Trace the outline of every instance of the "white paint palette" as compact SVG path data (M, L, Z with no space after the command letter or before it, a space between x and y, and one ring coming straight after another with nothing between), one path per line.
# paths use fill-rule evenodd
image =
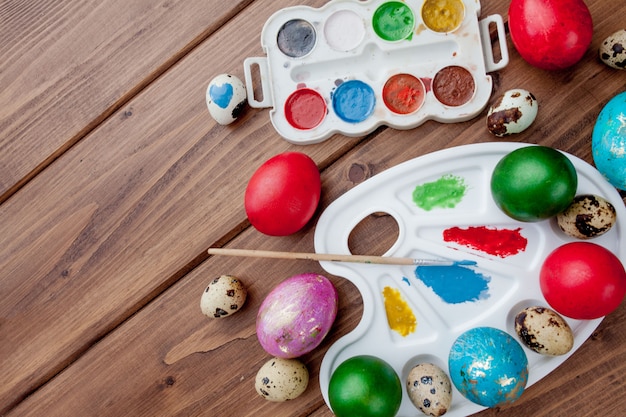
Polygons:
M459 122L473 118L485 107L492 92L492 79L488 73L501 69L509 63L504 26L501 16L492 14L479 21L480 0L447 0L442 3L435 0L371 0L367 1L334 0L319 9L303 6L282 9L269 18L262 31L261 43L267 57L249 57L244 62L244 72L250 107L270 108L270 118L278 133L291 143L304 144L320 142L337 133L349 136L363 136L383 124L398 129L414 128L429 119L445 122ZM255 70L259 75L262 98L255 97L253 79ZM499 55L494 53L490 32L497 35Z
M488 296L474 301L455 303L447 302L416 277L416 267L349 263L320 262L328 273L348 279L359 289L363 300L363 316L356 328L333 344L322 361L320 372L320 385L325 401L329 405L328 388L332 372L345 360L358 355L373 355L386 361L394 368L403 385L403 397L398 417L420 416L420 411L410 402L406 389L406 378L412 367L421 362L434 363L448 373L448 354L453 343L460 334L475 327L486 326L498 328L518 339L514 328L514 316L524 308L537 305L549 307L542 294L539 284L539 271L546 255L561 245L576 240L561 232L554 219L530 223L518 222L505 215L493 202L490 189L491 174L498 161L509 152L526 145L515 143L485 143L458 147L440 151L411 160L390 169L360 184L336 200L322 214L315 230L315 250L319 253L349 254L348 239L353 229L369 215L383 212L393 216L398 225L398 238L384 256L476 261L475 270L489 277ZM577 194L593 194L603 197L614 205L617 212L617 222L607 233L592 240L613 252L624 263L626 259L626 209L617 191L590 165L577 157L566 154L576 168L578 176ZM443 230L453 228L484 227L501 230L517 230L528 240L524 251L508 256L497 256L443 240ZM574 332L574 347L568 354L561 356L545 356L534 352L524 346L529 366L528 386L538 381L560 365L581 346L603 320L574 320L565 318ZM416 204L413 194L416 187L450 177L462 178L467 192L454 207L436 207L425 211ZM399 290L416 317L417 324L414 332L403 336L389 327L385 311L383 291L386 286ZM466 399L453 387L453 404L446 415L453 417L470 415L485 408Z

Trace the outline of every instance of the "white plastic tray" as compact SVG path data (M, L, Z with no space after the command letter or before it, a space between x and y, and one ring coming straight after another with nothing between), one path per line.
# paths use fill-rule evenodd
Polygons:
M458 29L447 33L435 32L426 26L421 16L422 0L404 0L404 4L412 10L415 24L409 38L396 41L385 40L378 35L373 27L373 17L379 7L389 0L334 0L319 9L303 6L282 9L269 18L262 31L261 42L266 57L249 57L244 62L244 72L249 103L252 107L263 108L271 107L270 118L278 133L291 143L302 144L321 142L337 132L349 136L363 136L383 124L398 129L408 129L416 127L429 119L445 122L461 122L476 116L486 105L492 92L492 78L487 73L501 69L509 63L505 29L500 15L490 15L479 21L480 0L464 0L464 17ZM333 96L341 82L359 80L370 86L375 97L375 105L371 114L365 120L354 122L338 116L333 107ZM395 113L383 102L382 91L387 80L395 74L411 74L422 81L426 90L425 100L420 108L408 114ZM461 105L449 106L439 101L431 89L431 80L443 69L450 66L459 66L470 72L476 88L470 100ZM326 102L327 114L316 127L295 127L286 114L286 103L295 90L306 88L317 93ZM285 24L295 21L309 24L314 41L311 51L301 56L289 56L279 45L278 37ZM500 52L499 61L495 61L490 32L494 27ZM259 72L262 94L258 99L254 94L253 73ZM344 46L338 48L338 41Z
M363 316L357 327L330 347L321 364L320 385L325 400L328 405L328 384L334 369L345 360L355 355L368 354L382 358L393 366L403 383L403 399L398 416L411 417L421 414L408 399L405 386L408 373L417 362L433 362L448 373L448 353L453 342L462 332L478 326L492 326L506 331L517 339L514 327L514 316L523 308L533 305L548 306L539 287L539 271L544 258L555 248L574 239L563 234L552 219L534 223L524 223L513 220L501 212L492 200L490 189L491 174L498 161L506 154L527 144L509 143L487 143L457 147L422 156L394 167L362 183L333 202L321 215L315 231L315 250L319 253L349 254L348 237L355 226L370 214L384 212L393 216L399 227L398 238L385 256L477 261L476 270L490 277L489 299L459 304L447 304L415 278L415 267L348 263L320 262L326 272L349 279L360 290L363 301ZM501 229L521 229L521 234L528 239L527 250L505 258L495 256L443 241L442 230L452 227L484 226ZM617 223L609 232L592 240L612 251L624 262L626 258L626 209L617 191L592 166L578 158L568 154L578 173L578 194L596 194L610 201L617 209ZM412 192L417 185L435 181L448 173L463 178L467 186L467 193L455 208L423 210L413 203ZM566 318L575 335L574 348L566 355L554 357L540 355L524 347L529 361L529 386L538 381L564 362L587 339L602 320L579 321ZM417 317L417 331L404 337L388 327L382 292L385 285L398 289ZM467 400L454 388L452 406L446 415L453 417L469 415L485 408Z

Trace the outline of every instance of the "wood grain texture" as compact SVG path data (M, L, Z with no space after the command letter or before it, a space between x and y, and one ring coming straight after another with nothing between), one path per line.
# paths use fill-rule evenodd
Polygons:
M91 345L180 277L206 255L206 249L236 233L246 221L241 203L246 180L261 161L280 151L295 148L277 136L264 113L252 112L238 124L225 127L215 124L207 113L204 94L208 81L219 72L241 73L241 56L260 53L257 38L236 36L240 29L235 20L231 34L218 33L187 57L184 62L163 76L100 126L98 130L65 153L17 194L0 206L0 269L2 273L2 298L0 305L3 332L2 349L2 373L7 383L0 386L0 410L6 409L60 371ZM348 146L360 139L331 142L311 149L311 156L321 165L328 164ZM271 10L251 10L267 20ZM236 40L223 49L223 36ZM253 28L259 33L263 23L260 19Z
M329 275L339 292L340 309L333 329L320 347L303 358L311 374L310 386L300 398L286 403L268 403L254 392L254 376L268 358L255 337L256 310L267 293L282 280L298 272L324 272L316 262L208 257L205 250L212 245L308 252L313 250L314 222L290 237L265 237L248 225L242 203L246 181L259 163L284 150L300 150L310 155L322 170L323 192L319 213L338 197L374 175L407 160L443 148L495 140L486 129L486 110L469 122L450 124L430 122L408 132L382 128L365 138L335 137L321 144L298 148L277 136L265 110L250 110L234 126L218 126L209 118L204 101L205 86L216 73L229 72L242 77L243 58L262 55L259 39L264 22L278 9L296 4L323 5L324 0L281 0L270 3L255 1L226 23L217 30L202 28L209 37L180 56L181 46L195 40L212 3L158 3L178 10L175 17L148 13L158 6L135 2L128 21L122 12L108 11L115 22L97 20L88 8L69 9L69 2L59 1L50 6L2 3L0 14L21 21L5 30L10 39L26 38L31 51L37 45L68 45L74 20L86 19L81 28L101 28L108 53L136 51L145 45L148 63L128 58L123 65L94 53L89 39L77 44L75 53L99 68L111 83L101 102L92 104L91 89L74 89L74 83L90 84L77 64L67 65L67 73L56 67L49 85L68 93L42 100L29 61L19 61L19 46L0 45L0 56L16 57L15 64L0 63L0 80L8 80L7 106L0 106L0 151L9 142L15 158L43 164L50 151L31 156L33 142L12 140L7 132L23 130L22 137L42 137L43 126L50 123L50 146L59 156L0 206L0 384L0 414L11 416L333 416L322 400L317 376L322 357L332 343L355 327L362 313L361 295L348 280ZM528 88L539 99L539 117L527 132L506 140L555 146L591 162L591 131L600 108L626 86L625 73L609 69L598 61L595 51L605 36L622 27L626 4L607 5L599 0L587 1L595 22L594 42L581 63L569 70L551 73L532 68L518 57L510 42L511 64L494 75L494 97L510 88ZM564 365L527 390L519 401L507 407L483 411L479 416L619 416L626 407L626 306L624 302ZM243 310L226 319L212 320L200 314L200 295L211 279L226 272L240 277L250 291ZM393 242L388 216L373 216L352 241L352 253L382 254ZM87 104L89 115L65 124L54 105L70 106L65 100ZM506 18L506 2L484 1L482 15L497 13ZM143 12L156 22L145 28L156 39L147 40L136 23ZM67 149L58 144L88 128L89 134ZM98 122L97 115L124 96L123 105ZM120 81L106 71L114 70L130 74ZM16 182L0 172L0 186ZM30 125L20 111L38 116ZM104 2L99 8L121 8L114 2ZM169 69L156 78L152 73L166 65ZM178 28L185 19L192 28ZM167 48L155 47L167 38Z
M251 0L230 1L227 8L219 1L177 1L173 0L128 2L116 0L68 2L59 0L43 2L7 1L0 3L0 146L0 202L6 200L10 195L91 131L167 70Z

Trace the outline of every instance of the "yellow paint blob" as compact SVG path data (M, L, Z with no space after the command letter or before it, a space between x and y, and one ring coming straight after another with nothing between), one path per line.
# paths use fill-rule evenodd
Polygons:
M399 290L391 287L384 287L383 292L385 307L388 323L391 329L399 333L400 335L405 336L415 331L417 323L416 319L411 309L402 296Z
M438 32L445 33L454 31L460 26L464 18L465 11L463 0L427 0L423 3L422 12L422 18L425 24L432 30Z

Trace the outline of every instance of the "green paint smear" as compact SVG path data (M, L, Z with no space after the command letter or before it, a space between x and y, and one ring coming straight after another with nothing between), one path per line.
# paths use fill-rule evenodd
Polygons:
M450 174L443 176L436 181L426 183L416 186L413 192L413 200L417 206L427 211L437 208L454 208L463 198L467 190L467 186L463 178L455 176Z

